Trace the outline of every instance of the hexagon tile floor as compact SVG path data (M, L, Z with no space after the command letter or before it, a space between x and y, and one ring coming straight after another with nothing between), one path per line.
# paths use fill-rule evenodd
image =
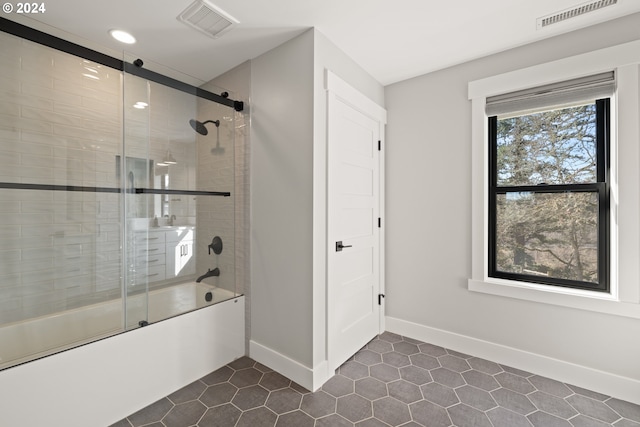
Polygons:
M342 366L335 375L319 391L312 393L279 374L247 357L241 358L135 413L110 427L259 427L263 426L292 427L382 427L386 426L463 427L640 427L640 406L577 387L401 336L386 332L373 340Z

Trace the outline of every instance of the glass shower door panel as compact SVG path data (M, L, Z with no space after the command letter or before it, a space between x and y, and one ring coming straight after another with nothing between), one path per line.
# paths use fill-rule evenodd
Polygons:
M124 206L124 251L123 255L125 300L125 329L129 330L146 325L148 321L148 300L149 282L152 273L149 262L149 249L153 247L153 237L149 232L154 205L152 196L139 192L140 189L149 188L153 181L154 173L154 163L149 157L150 134L149 95L149 83L145 80L124 72L124 157L116 159L118 165L116 172L123 192Z
M120 195L116 186L115 157L122 147L120 106L122 102L122 74L105 66L0 32L0 160L3 164L0 179L0 369L115 333L122 331Z

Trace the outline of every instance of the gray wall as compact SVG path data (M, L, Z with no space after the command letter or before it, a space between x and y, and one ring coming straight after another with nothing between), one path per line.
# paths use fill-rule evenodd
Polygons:
M502 345L634 379L640 380L640 320L469 292L466 286L471 273L471 104L467 97L467 86L470 81L626 42L640 39L640 13L627 17L511 50L388 86L385 91L388 114L387 141L387 229L387 296L386 300L388 316Z
M251 236L252 324L251 339L300 363L310 366L312 346L311 293L312 271L312 206L313 184L312 180L313 142L313 31L308 32L252 60L251 97Z
M314 369L326 361L326 303L325 298L326 240L326 95L324 87L325 69L329 69L380 104L384 102L384 88L318 31L312 29L298 37L253 60L251 66L251 280L251 340L309 369Z

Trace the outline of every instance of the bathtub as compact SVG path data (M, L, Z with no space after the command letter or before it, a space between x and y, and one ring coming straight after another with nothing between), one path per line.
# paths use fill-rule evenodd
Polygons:
M122 333L122 300L107 302L11 325L0 329L0 351L5 360L19 361L36 348L43 355L57 353L0 371L0 426L63 425L69 427L108 426L243 355L245 351L244 310L244 297L200 283L189 283L149 292L149 325ZM134 317L144 310L144 296L129 297L128 314ZM192 311L153 324L158 319L188 311ZM206 301L207 292L211 292L212 301ZM108 338L94 341L100 335ZM40 342L45 346L35 347Z
M14 323L0 327L0 369L109 336L123 331L123 300L117 299L45 316ZM127 329L138 327L140 321L145 320L152 323L236 297L233 292L201 283L189 282L149 292L147 301L146 294L129 296L126 303Z

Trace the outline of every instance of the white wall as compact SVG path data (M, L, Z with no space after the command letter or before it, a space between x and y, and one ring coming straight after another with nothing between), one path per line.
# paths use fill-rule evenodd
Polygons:
M390 324L422 332L443 344L458 345L461 352L505 345L505 351L494 356L521 368L531 370L552 366L582 367L572 372L593 372L591 379L578 378L568 369L563 372L537 372L544 375L554 373L556 378L592 388L630 400L629 390L640 390L640 320L471 292L467 291L467 280L471 276L471 104L467 97L467 86L470 81L633 40L640 39L640 13L627 17L473 61L389 86L385 92L388 115L387 142L387 275L387 316L399 320ZM621 378L631 388L617 391L612 382L592 380L606 377ZM518 359L511 355L535 355ZM558 361L547 364L533 361Z
M326 98L324 86L325 68L329 69L382 105L384 98L383 87L320 33L313 29L252 61L251 100L251 305L251 356L288 376L308 388L317 388L326 378L326 303L325 299L326 237Z

